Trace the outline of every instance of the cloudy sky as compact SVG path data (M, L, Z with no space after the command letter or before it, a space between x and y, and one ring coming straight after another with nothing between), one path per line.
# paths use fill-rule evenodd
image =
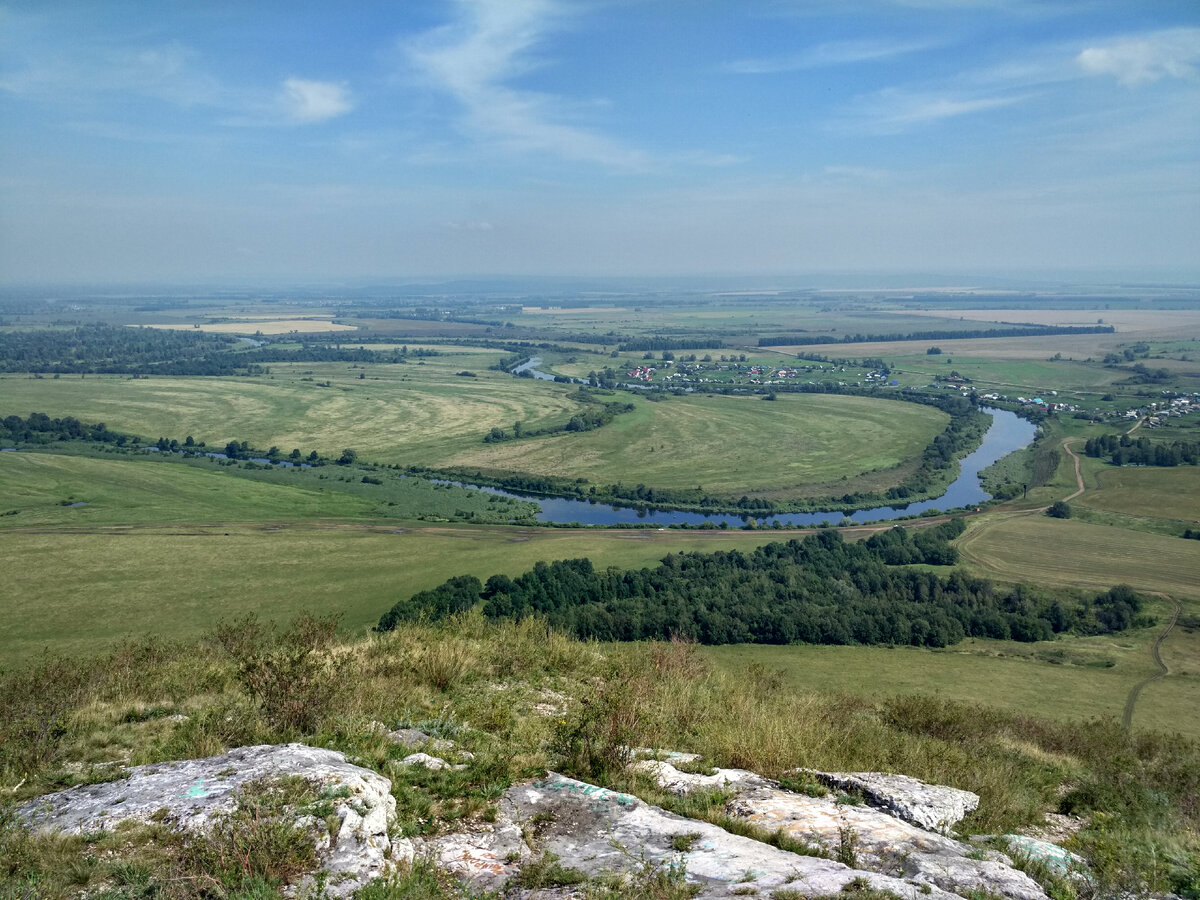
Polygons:
M1200 2L1185 0L359 0L353 3L250 0L0 0L0 279L5 281L291 279L490 274L542 275L797 274L826 271L1063 272L1100 268L1200 278Z

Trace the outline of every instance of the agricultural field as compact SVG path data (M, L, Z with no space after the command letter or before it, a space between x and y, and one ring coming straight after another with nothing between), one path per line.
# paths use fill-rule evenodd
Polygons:
M196 330L211 333L243 335L256 335L309 334L352 331L358 330L353 325L337 324L330 319L303 318L295 319L274 319L267 317L251 317L232 321L206 322L194 324ZM180 325L173 323L149 323L145 327L164 329L178 329Z
M967 532L957 543L964 566L970 573L1003 581L1101 590L1118 583L1127 583L1136 590L1200 599L1200 542L1073 520L1053 519L1034 512L999 512L970 521Z
M0 453L0 528L63 527L81 530L96 526L199 525L275 522L343 521L362 522L471 519L486 522L527 518L537 511L534 504L399 475L385 469L365 476L359 467L324 466L313 468L252 465L253 469L203 457L186 460L171 454L145 453L95 457L44 452Z
M348 447L374 462L435 465L450 455L480 442L491 426L509 427L519 419L532 427L565 423L581 406L567 397L570 387L517 378L487 369L487 358L479 354L451 354L403 364L378 364L370 368L330 363L273 363L270 375L250 378L67 376L58 379L11 376L0 378L0 415L42 412L55 416L72 416L150 438L165 436L182 440L188 434L213 446L244 439L256 447L296 448L335 456ZM476 373L474 379L455 375L464 368Z
M451 466L586 478L595 483L642 483L670 488L690 488L701 485L705 491L732 496L743 494L783 499L827 495L846 478L840 493L866 483L886 488L903 480L906 461L913 459L944 428L950 417L933 408L915 404L850 396L784 393L773 403L758 397L695 395L654 402L639 399L636 411L620 415L609 425L593 431L482 446L448 458Z
M1187 466L1163 468L1155 467L1119 467L1105 464L1095 460L1088 460L1089 484L1095 484L1076 503L1087 508L1169 520L1180 523L1200 523L1200 467Z

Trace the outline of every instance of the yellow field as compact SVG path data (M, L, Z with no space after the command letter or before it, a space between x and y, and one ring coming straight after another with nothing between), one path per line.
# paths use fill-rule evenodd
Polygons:
M331 319L268 319L260 320L253 317L248 317L241 321L214 323L202 323L197 326L188 325L181 323L165 323L149 324L143 327L183 330L196 330L212 333L247 335L258 333L266 335L275 335L293 333L319 333L357 330L356 326L333 323Z
M1037 513L999 514L973 520L958 544L963 564L975 574L1011 582L1105 589L1120 582L1138 589L1194 598L1200 597L1200 542L1076 521L1049 518Z

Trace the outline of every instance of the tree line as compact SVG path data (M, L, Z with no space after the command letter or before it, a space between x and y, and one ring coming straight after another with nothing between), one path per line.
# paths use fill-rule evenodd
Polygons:
M906 567L912 563L950 564L957 556L949 541L964 529L960 519L913 534L897 527L859 543L846 543L838 532L826 528L804 539L766 545L751 552L682 553L666 556L657 568L597 570L587 558L540 563L516 578L497 573L483 583L471 575L456 576L438 587L397 602L381 618L375 630L388 632L402 622L445 619L479 605L490 620L519 620L533 616L582 639L631 641L681 638L714 645L734 643L887 644L944 647L970 636L1026 641L1045 640L1068 630L1091 635L1116 631L1141 623L1142 599L1126 586L1077 601L1018 586L1005 589L955 570L947 577Z
M121 327L99 324L63 329L46 329L18 332L0 332L0 372L12 373L23 372L54 374L119 374L183 376L267 375L266 364L277 362L401 363L409 357L432 357L442 355L435 349L402 347L398 350L377 350L343 347L327 340L303 342L299 348L287 348L269 345L248 349L235 337L183 330Z
M1105 435L1089 439L1085 445L1085 454L1090 457L1105 459L1116 465L1134 465L1167 467L1183 465L1196 465L1200 460L1200 442L1177 440L1170 443L1152 442L1148 437L1141 437L1136 440L1127 435Z
M803 334L795 333L761 337L758 341L758 346L763 347L796 344L823 344L939 340L1081 334L1112 333L1116 330L1110 325L1082 326L1030 326L975 329L957 331L937 330L882 334L847 334L843 336Z

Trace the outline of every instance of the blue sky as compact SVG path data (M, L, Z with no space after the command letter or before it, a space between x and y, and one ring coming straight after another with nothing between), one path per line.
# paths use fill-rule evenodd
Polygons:
M829 270L1057 275L1091 271L1200 279L1200 2L1141 0L407 0L389 3L109 0L0 2L0 277L6 281L308 279L479 275L805 275Z

